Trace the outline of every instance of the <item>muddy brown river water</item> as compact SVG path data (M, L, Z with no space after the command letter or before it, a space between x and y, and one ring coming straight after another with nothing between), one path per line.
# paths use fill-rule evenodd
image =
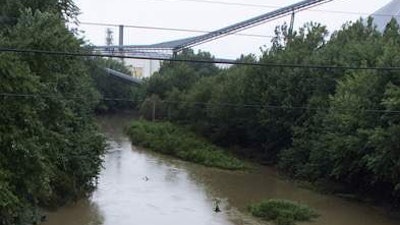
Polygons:
M108 139L109 145L109 153L105 156L104 167L101 173L97 190L88 198L62 208L56 212L48 213L48 220L42 225L226 225L269 224L251 217L247 211L247 204L267 198L279 198L292 200L306 204L314 208L321 216L313 222L300 223L304 225L312 224L319 225L400 225L400 221L389 219L382 209L364 204L349 201L332 196L318 194L312 191L300 188L293 183L281 179L273 169L266 167L262 167L252 172L227 171L200 166L155 153L132 146L129 140L123 133L123 128L132 120L132 116L126 115L116 115L99 118L99 123ZM222 212L217 214L213 210L215 199L220 199Z

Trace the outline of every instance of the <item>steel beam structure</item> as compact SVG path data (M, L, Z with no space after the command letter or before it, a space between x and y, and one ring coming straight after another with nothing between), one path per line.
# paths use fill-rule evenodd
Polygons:
M125 81L129 82L139 85L143 84L141 79L135 78L127 74L122 73L118 71L108 68L104 68L105 71L110 75L116 77Z
M160 46L170 47L173 48L174 52L178 52L186 48L188 48L226 36L235 33L242 31L269 21L278 18L303 10L325 3L332 1L333 0L305 0L273 11L238 23L217 30L206 34L194 37L178 40L170 42L166 42L158 44Z
M184 49L196 46L222 37L233 34L281 17L322 4L329 2L334 0L303 0L303 1L284 7L250 19L228 26L206 34L182 39L149 45L135 45L113 46L95 46L94 51L104 52L106 48L109 51L119 50L123 46L123 50L118 52L122 54L134 55L138 53L142 54L145 52L149 54L157 54L161 51L164 51L163 57L170 55L172 56L178 52L182 51Z

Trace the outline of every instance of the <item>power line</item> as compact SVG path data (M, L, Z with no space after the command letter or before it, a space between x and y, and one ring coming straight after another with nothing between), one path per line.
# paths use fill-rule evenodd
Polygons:
M282 8L282 6L272 5L256 4L252 3L248 3L228 2L221 1L207 0L176 0L174 1L185 2L194 2L198 3L215 4L233 6L242 6L258 8L268 8L273 9ZM338 14L360 15L368 16L372 14L371 13L363 12L347 11L333 10L308 9L308 11L320 12ZM394 16L396 15L382 14L375 14L373 15L380 16ZM166 2L170 2L171 4L171 1L165 0L152 0L150 1Z
M140 29L156 30L169 31L186 32L197 33L209 33L213 31L205 30L190 29L182 28L163 27L151 26L147 26L123 24L106 23L94 22L88 22L82 21L78 24L96 26L116 27L123 26L127 28ZM238 3L232 3L215 1L203 0L179 0L182 1L198 2L211 3L221 4L236 5L242 5L259 6L271 8L281 8L276 6L269 6L256 4ZM273 38L276 36L270 35L255 34L241 33L234 33L229 35L250 37L265 38ZM311 11L329 12L334 13L351 14L358 15L362 14L369 15L368 13L350 12L341 11L325 10L320 10L308 9ZM376 16L391 16L393 17L397 15L379 14L373 14ZM166 1L164 0L157 0L160 1ZM158 1L154 0L152 1Z
M353 109L345 108L323 107L318 107L296 106L268 105L269 104L241 104L221 102L212 103L210 102L183 101L177 101L161 100L160 103L181 104L192 104L191 107L195 107L199 105L202 105L210 107L224 107L247 108L267 109L276 110L302 110L300 111L309 110L327 110L340 111L347 112L362 111L370 113L383 113L400 114L399 110L368 109ZM66 97L46 95L35 94L23 93L8 93L4 92L0 94L0 96L4 97L25 98L44 98L59 99L82 100L90 100L89 98L81 97ZM125 98L121 98L103 97L98 100L105 101L112 101L129 102L142 103L146 100L137 100Z
M9 53L35 54L54 55L60 56L83 57L100 57L119 58L124 59L126 58L135 59L154 60L176 62L200 63L204 63L236 65L255 66L265 67L280 68L292 68L315 69L330 69L353 70L377 70L396 71L400 71L400 67L381 67L347 66L324 65L302 64L293 64L271 63L264 63L248 62L228 60L221 59L209 60L186 59L176 58L160 58L148 56L131 56L108 54L87 53L77 52L69 52L53 51L30 49L1 48L0 47L0 52Z
M191 29L177 28L171 28L163 27L149 26L129 25L117 24L107 23L87 22L81 22L79 23L85 25L100 26L115 27L124 26L124 28L144 29L153 30L173 31L183 32L202 33L209 33L212 31L200 30ZM240 33L235 33L230 35L242 36L251 37L268 38L272 38L275 36L269 35L254 34Z
M245 3L229 2L209 0L177 0L175 1L186 2L192 2L201 3L216 4L220 5L237 6L244 6L262 8L270 8L274 9L275 8L280 8L277 6L267 5L257 4ZM166 2L170 2L171 4L171 1L161 0L150 0L153 1Z
M37 94L21 93L10 93L2 92L1 94L0 92L0 96L5 97L24 98L40 98L59 99L79 100L91 100L91 99L83 97L70 97L46 95ZM103 98L98 98L98 100L105 101L116 101L131 102L135 102L140 103L144 101L142 100L136 100L124 98L119 98L105 97L101 97Z
M341 108L337 108L329 107L331 108L323 107L319 107L297 106L289 106L260 104L246 104L224 103L221 102L217 103L204 102L184 101L171 101L165 100L161 102L164 102L169 103L190 104L198 105L213 106L218 106L248 108L257 108L276 109L297 110L324 110L345 111L359 111L361 110L366 112L375 113L400 113L400 110L391 110L371 109L355 109Z

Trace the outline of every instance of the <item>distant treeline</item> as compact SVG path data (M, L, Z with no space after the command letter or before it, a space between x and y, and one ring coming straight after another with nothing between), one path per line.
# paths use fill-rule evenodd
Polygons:
M400 39L399 26L394 19L382 34L377 31L370 19L345 24L340 30L329 35L326 27L315 23L309 23L296 32L289 34L286 24L276 28L271 48L264 48L260 58L251 55L242 57L237 61L267 64L318 65L323 67L280 67L234 65L227 69L222 69L212 64L180 62L168 62L163 64L161 70L146 81L144 87L147 98L140 108L143 116L150 119L167 119L174 122L189 125L198 133L223 146L239 146L248 150L245 155L255 154L260 161L275 163L291 177L317 182L323 181L341 184L347 190L353 190L396 202L400 200L400 70L356 69L363 67L398 67L400 63ZM213 60L209 53L187 50L177 56L184 59ZM324 65L338 66L343 68L324 67ZM342 67L353 67L348 69Z

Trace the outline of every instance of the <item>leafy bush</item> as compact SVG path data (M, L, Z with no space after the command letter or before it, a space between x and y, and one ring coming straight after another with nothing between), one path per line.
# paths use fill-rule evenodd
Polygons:
M4 94L0 98L0 225L7 225L31 224L37 222L40 217L40 208L56 207L85 195L95 187L95 178L100 171L105 145L104 137L99 134L92 115L95 106L98 102L99 95L94 89L92 81L82 58L48 55L4 53L0 53L0 75L1 79L0 92ZM8 3L0 5L1 11L13 2L21 6L19 16L15 22L8 24L2 24L8 29L0 29L0 42L2 46L24 49L39 49L51 51L81 52L82 41L77 39L72 32L68 30L59 14L28 7L35 4L50 6L41 1L5 1ZM55 4L62 1L48 0Z
M310 208L308 206L299 204L291 201L285 200L279 200L271 199L269 200L265 200L260 203L251 205L249 209L253 216L259 217L263 219L268 221L272 221L278 225L292 225L296 223L294 222L301 221L308 221L319 216Z
M351 191L375 197L377 201L389 201L397 208L400 204L400 117L398 112L400 108L400 72L395 70L363 70L292 68L287 67L271 68L237 65L211 73L206 76L199 76L199 68L191 66L187 63L173 63L164 64L158 75L147 81L146 95L158 94L160 101L166 103L168 119L174 122L189 125L194 130L215 143L225 146L237 146L247 149L253 149L258 161L269 163L278 163L280 168L293 177L315 182L322 180L341 184ZM372 19L360 20L348 23L328 37L326 27L315 23L307 24L289 37L288 26L284 25L276 29L271 48L265 50L260 58L250 56L242 57L240 61L270 64L292 64L325 65L357 67L392 67L400 64L400 28L395 19L390 22L383 33L377 31ZM250 150L243 154L252 157Z
M102 97L102 99L96 107L96 113L102 113L113 112L123 110L131 110L136 108L138 103L141 98L141 88L136 85L132 85L132 83L128 83L122 79L114 77L109 74L103 68L109 68L125 74L130 74L129 70L123 62L113 59L93 58L86 61L90 74L93 79L95 88L98 90Z
M134 121L128 129L127 132L134 144L162 153L175 156L181 159L204 165L209 166L227 169L240 169L244 168L244 164L236 158L230 155L214 145L210 144L204 140L190 132L171 123L167 122L156 122L158 123L143 121Z

